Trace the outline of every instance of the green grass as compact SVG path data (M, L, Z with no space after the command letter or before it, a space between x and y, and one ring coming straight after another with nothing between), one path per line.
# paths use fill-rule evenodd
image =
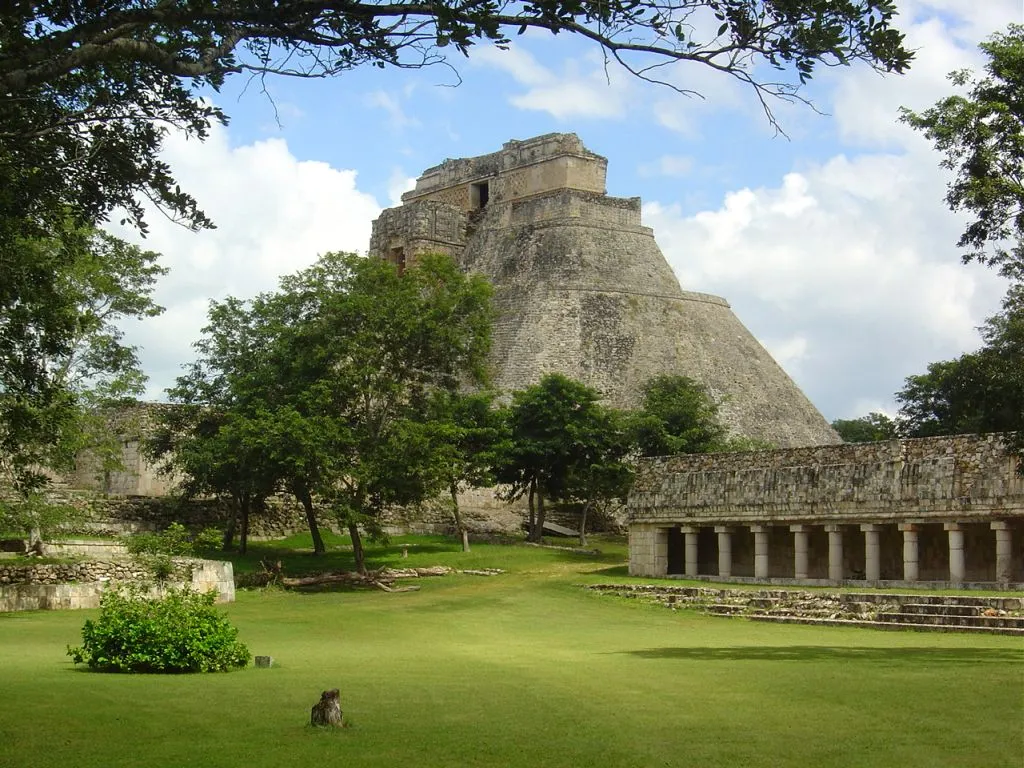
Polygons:
M370 566L445 564L460 568L501 567L509 573L489 578L458 575L420 580L419 592L387 594L378 591L244 592L227 609L253 653L274 655L277 668L200 676L107 675L76 669L63 653L93 611L0 614L0 765L5 768L179 766L270 768L285 766L599 766L939 766L1020 767L1024 750L1024 656L1020 639L759 624L668 609L584 591L577 584L623 578L622 543L597 541L600 557L555 550L476 544L467 555L443 538L415 537L370 549ZM338 687L351 728L324 733L307 727L308 713L322 689ZM286 552L277 544L259 543L248 563L275 552L292 572L316 570L309 556ZM347 555L334 540L328 567L344 567ZM402 544L416 544L403 560Z

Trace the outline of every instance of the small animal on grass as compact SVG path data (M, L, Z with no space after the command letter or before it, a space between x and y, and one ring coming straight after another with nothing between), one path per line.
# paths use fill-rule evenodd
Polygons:
M338 688L322 692L320 701L311 708L311 725L324 727L329 726L342 727L342 711L340 705L340 693Z

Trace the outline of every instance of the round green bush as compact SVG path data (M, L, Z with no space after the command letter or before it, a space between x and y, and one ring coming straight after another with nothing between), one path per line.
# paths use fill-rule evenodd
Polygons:
M214 605L216 592L201 593L185 588L167 588L160 597L151 597L137 588L107 591L101 598L99 619L86 621L82 631L83 645L78 648L68 648L68 653L75 663L85 663L96 670L114 672L155 672L172 673L225 671L247 665L251 653L237 638L238 631Z

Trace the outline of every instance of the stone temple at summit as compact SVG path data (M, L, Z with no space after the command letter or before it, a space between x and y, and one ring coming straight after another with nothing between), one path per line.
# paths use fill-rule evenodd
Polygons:
M838 443L838 436L783 370L735 316L724 298L682 290L649 229L641 224L641 198L617 198L606 195L606 159L587 150L575 134L550 134L523 141L508 141L499 152L472 158L448 160L425 171L399 207L384 210L373 226L369 255L393 261L401 268L425 252L449 253L464 270L484 274L494 284L496 312L492 364L494 385L505 392L524 388L550 372L560 372L600 390L608 403L621 407L637 406L644 383L657 374L682 374L701 382L721 405L720 416L733 434L760 439L783 448Z

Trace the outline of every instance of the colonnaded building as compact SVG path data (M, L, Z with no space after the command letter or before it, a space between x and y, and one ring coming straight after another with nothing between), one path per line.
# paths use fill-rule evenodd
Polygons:
M830 584L850 581L880 586L915 586L924 582L956 586L975 585L1024 588L1024 483L1001 435L964 435L746 453L678 456L644 461L629 501L630 573L635 575L703 577L716 580L746 580Z

